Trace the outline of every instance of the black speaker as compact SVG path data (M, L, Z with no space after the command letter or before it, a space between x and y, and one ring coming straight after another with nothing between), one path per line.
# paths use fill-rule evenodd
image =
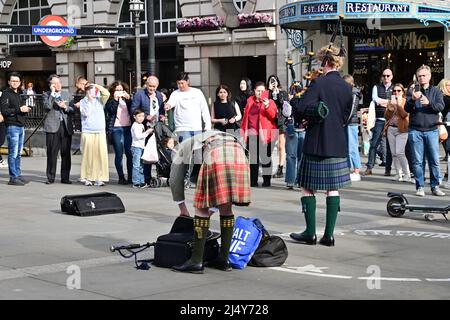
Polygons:
M67 195L61 198L61 211L72 215L85 216L92 216L105 214L120 213L126 212L124 206L120 198L116 194L107 192L76 195Z

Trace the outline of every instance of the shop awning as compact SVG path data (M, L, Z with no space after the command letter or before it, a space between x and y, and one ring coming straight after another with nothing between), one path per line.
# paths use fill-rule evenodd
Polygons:
M383 25L404 24L415 23L419 22L426 26L433 22L437 22L441 24L450 32L450 15L449 0L440 0L384 1L367 1L345 0L318 0L314 1L306 0L301 0L282 6L279 11L279 24L281 28L286 29L314 30L321 28L321 21L326 20L337 20L341 14L346 22L366 22L369 28L372 23L375 29L377 26L377 19Z

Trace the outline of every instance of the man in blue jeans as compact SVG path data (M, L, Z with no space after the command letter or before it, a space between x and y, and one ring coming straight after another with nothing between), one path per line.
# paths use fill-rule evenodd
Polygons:
M439 114L444 108L444 104L442 92L437 88L430 85L431 75L431 68L423 64L416 72L418 83L415 88L411 88L408 93L405 109L410 115L409 120L409 128L408 137L412 151L413 157L413 169L416 181L416 196L425 197L424 186L424 158L427 157L429 165L431 190L433 195L438 196L443 196L446 194L439 189L440 166L439 165L439 135L437 125L439 121Z
M372 129L372 137L370 141L370 147L368 157L368 161L366 165L367 169L365 170L364 175L372 175L372 170L375 164L377 150L383 138L383 131L385 123L384 113L390 98L391 98L393 85L392 81L393 77L393 72L389 69L385 69L382 74L381 82L373 87L372 94L372 99L375 103L375 108L376 118L375 125ZM390 176L392 160L389 146L386 140L386 150L382 149L382 153L385 155L385 159L381 159L385 162L385 176Z
M21 162L21 153L23 148L24 138L24 127L26 114L31 110L25 103L18 89L21 84L21 77L19 73L14 72L9 75L8 83L10 87L3 91L2 95L0 98L0 109L5 121L6 129L6 133L8 144L8 163L10 179L8 183L10 185L14 185L23 186L26 181L21 176L21 170L20 166Z

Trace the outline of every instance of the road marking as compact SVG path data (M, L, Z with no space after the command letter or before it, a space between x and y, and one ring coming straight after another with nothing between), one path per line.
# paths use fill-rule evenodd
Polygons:
M279 271L292 273L308 275L320 277L334 278L341 279L351 279L354 277L350 276L336 275L332 274L328 274L318 273L314 271L302 271L303 267L298 268L294 269L291 267L269 267L269 269Z
M83 269L103 266L122 263L126 261L122 257L116 256L110 256L106 257L92 259L74 261L55 264L46 265L29 267L4 271L0 271L0 281L13 279L24 278L28 277L41 275L46 274L50 274L62 272L66 272L67 268L72 265L76 265Z
M426 281L433 282L450 282L450 278L444 279L433 279L427 278Z
M381 281L381 280L385 281L389 281L406 282L420 282L423 280L416 278L398 278L380 277L359 277L356 279L360 280L364 280Z

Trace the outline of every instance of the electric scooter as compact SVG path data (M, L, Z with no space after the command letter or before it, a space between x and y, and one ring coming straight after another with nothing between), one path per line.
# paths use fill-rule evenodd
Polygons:
M403 216L407 209L411 212L415 211L419 211L425 213L424 219L428 221L434 220L432 213L437 213L442 214L448 222L447 215L448 211L450 211L450 204L446 206L440 206L418 205L413 205L408 203L408 201L404 195L400 193L389 192L387 195L390 198L387 204L387 211L390 216L395 217L399 217Z

